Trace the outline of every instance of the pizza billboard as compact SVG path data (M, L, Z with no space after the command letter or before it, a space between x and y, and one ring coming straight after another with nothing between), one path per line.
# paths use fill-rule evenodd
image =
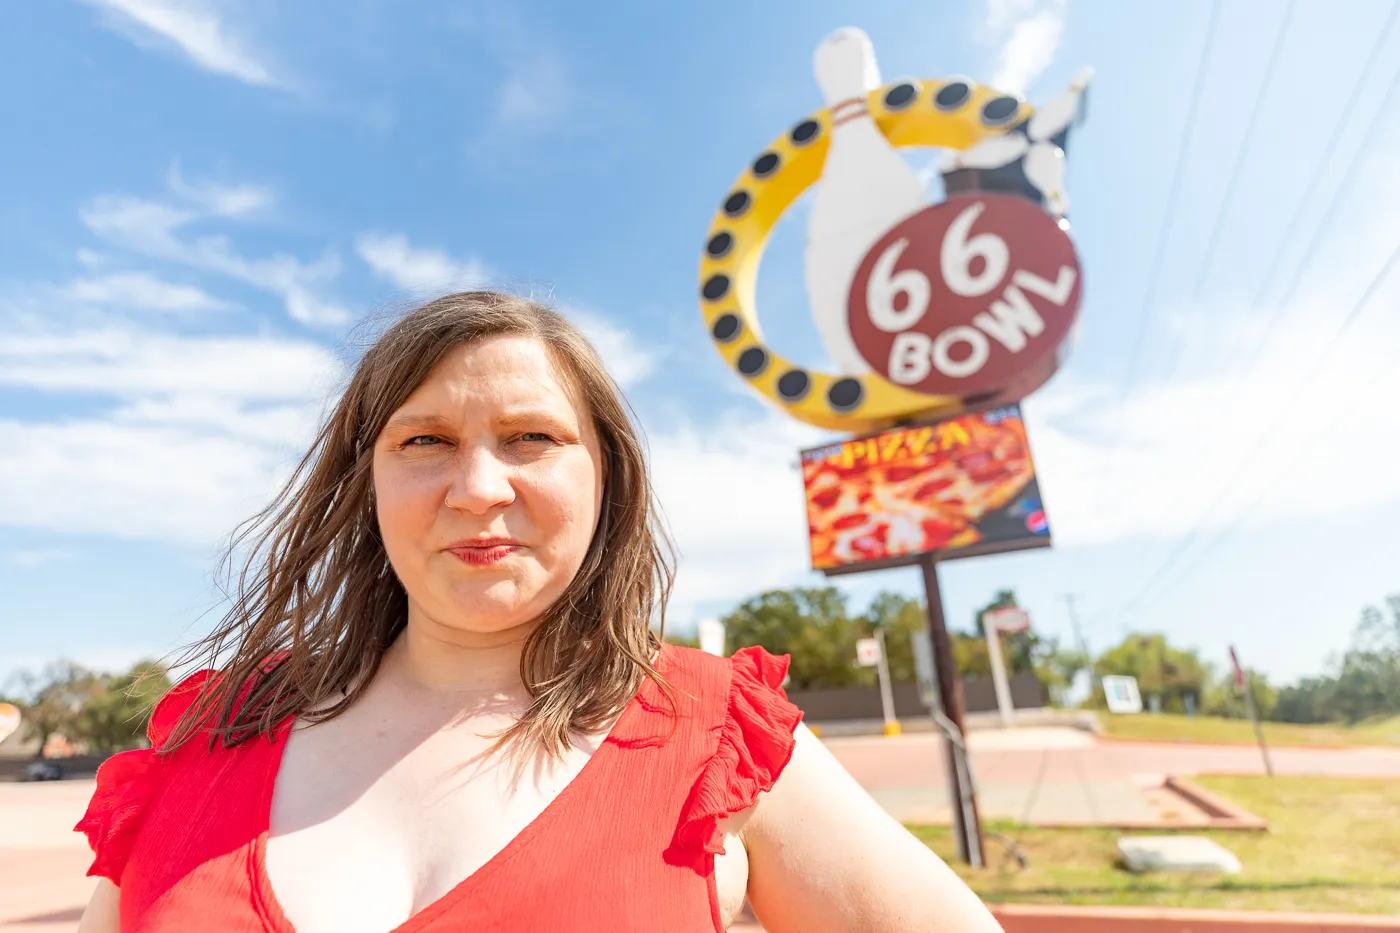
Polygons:
M1010 406L927 425L905 427L802 451L801 459L808 514L812 566L829 574L912 564L926 557L944 560L1050 546L1050 537L1020 407Z

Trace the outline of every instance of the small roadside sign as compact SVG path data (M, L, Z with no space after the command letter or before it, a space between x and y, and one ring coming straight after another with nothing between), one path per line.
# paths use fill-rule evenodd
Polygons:
M1135 714L1143 712L1143 705L1136 677L1111 675L1102 677L1102 683L1109 711L1116 714Z

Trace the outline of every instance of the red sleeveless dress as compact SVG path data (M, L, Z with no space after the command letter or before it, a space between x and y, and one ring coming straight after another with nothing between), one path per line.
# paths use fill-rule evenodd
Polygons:
M598 750L549 806L483 867L389 933L527 933L533 931L584 933L714 933L722 928L714 882L714 856L722 851L721 818L751 806L773 783L789 760L801 714L780 689L789 661L758 648L743 648L728 660L666 644L657 663L660 671L674 685L679 716L673 718L659 689L647 679ZM166 756L156 754L210 672L200 672L181 682L156 706L148 733L154 748L121 753L102 764L88 812L75 829L86 834L97 858L89 871L119 884L122 933L185 933L193 929L235 933L296 933L278 906L263 864L273 787L290 719L273 736L211 751L199 737Z

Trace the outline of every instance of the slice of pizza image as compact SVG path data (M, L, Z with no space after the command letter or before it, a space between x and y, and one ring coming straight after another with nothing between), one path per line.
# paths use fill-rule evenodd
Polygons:
M963 547L977 543L982 537L977 524L986 515L1009 504L1035 478L1023 421L1018 417L1006 417L991 423L981 417L970 417L912 434L907 443L892 435L860 442L863 456L852 458L847 452L803 463L813 564L818 569Z

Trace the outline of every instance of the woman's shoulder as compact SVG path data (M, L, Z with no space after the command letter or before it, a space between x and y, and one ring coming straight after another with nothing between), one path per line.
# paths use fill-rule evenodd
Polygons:
M211 732L220 716L220 691L227 686L224 673L206 668L187 675L167 691L155 705L146 728L148 747L119 752L104 761L98 768L94 791L82 820L73 828L86 836L95 858L87 874L105 877L118 884L148 811L172 784L205 787L204 769L216 767L231 750ZM235 702L241 701L250 685L244 684Z
M722 820L753 807L761 793L770 790L792 757L795 741L794 734L802 718L802 711L788 700L783 688L790 658L771 654L760 646L741 648L725 659L696 650L676 647L667 652L674 658L674 667L697 675L696 680L709 690L713 712L713 744L691 792L675 838L676 851L713 855L724 851Z
M214 670L202 670L185 677L164 694L154 707L147 728L149 747L121 752L105 760L98 768L94 793L83 817L74 830L85 834L95 856L88 874L105 877L119 884L129 853L146 811L167 780L171 766L168 745L179 724L193 709L199 697L217 675Z
M686 687L692 687L705 695L780 699L786 704L785 685L790 664L790 656L773 654L761 646L741 647L728 656L717 656L695 648L665 644L655 667L663 676Z

